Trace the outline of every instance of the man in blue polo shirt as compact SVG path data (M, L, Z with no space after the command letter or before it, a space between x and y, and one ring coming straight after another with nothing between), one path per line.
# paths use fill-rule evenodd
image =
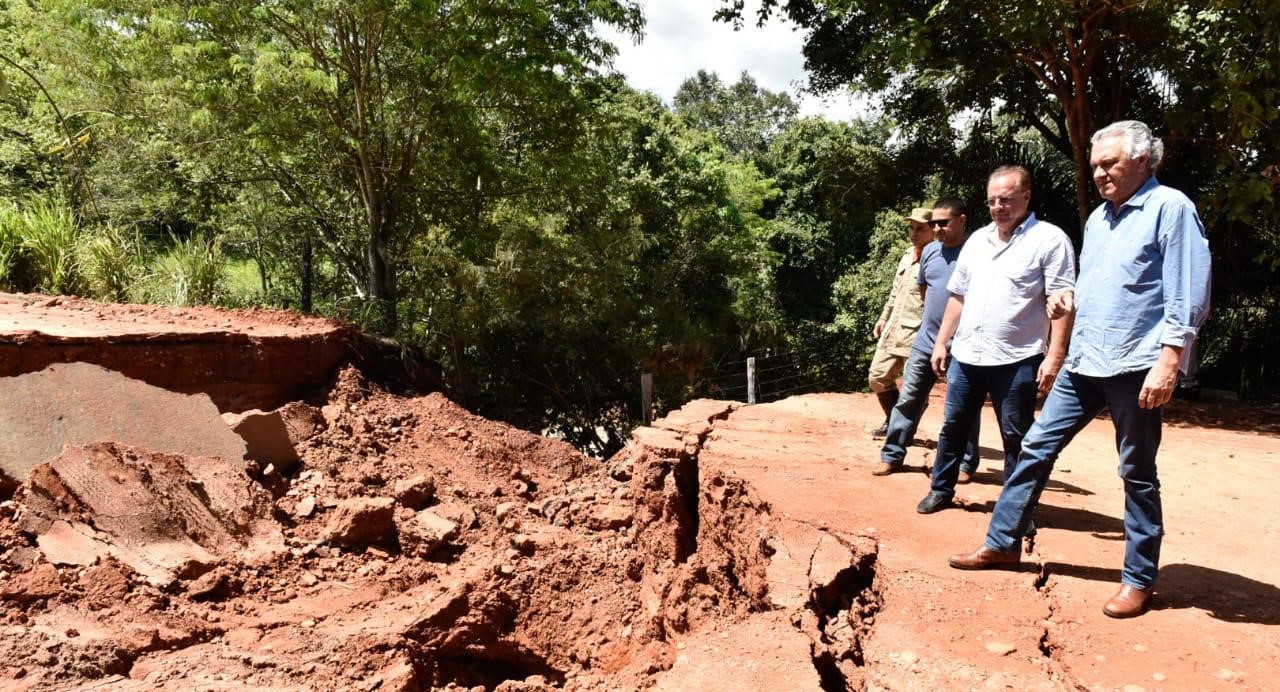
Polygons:
M1036 423L1026 436L1016 464L994 508L984 545L972 553L951 556L949 564L958 569L984 569L1016 566L1020 559L1018 543L1026 531L1057 456L1077 433L1104 408L1111 410L1126 498L1124 522L1126 545L1120 590L1103 606L1105 615L1120 618L1137 616L1149 609L1163 534L1162 508L1155 460L1162 433L1162 407L1171 397L1180 372L1186 372L1194 339L1209 310L1210 255L1203 227L1192 202L1180 192L1160 184L1154 176L1163 154L1163 145L1141 121L1119 121L1094 134L1091 153L1094 183L1105 201L1087 219L1076 291L1050 301L1048 315L1075 315L1070 350L1063 374L1057 379Z
M950 295L946 287L954 269L955 263L968 237L966 204L957 197L943 197L936 202L930 216L929 224L937 233L937 240L925 246L920 258L917 284L924 302L922 321L913 343L903 374L904 381L901 392L892 410L881 454L881 463L871 472L879 477L900 470L923 413L927 406L929 393L938 379L930 361L935 339ZM974 423L961 465L959 482L968 482L977 468L979 426Z

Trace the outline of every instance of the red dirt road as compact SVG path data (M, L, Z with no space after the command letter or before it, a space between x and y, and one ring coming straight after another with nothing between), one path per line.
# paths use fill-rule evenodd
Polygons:
M1037 551L1019 572L959 572L946 566L946 556L978 547L1000 485L998 435L989 411L983 429L984 463L975 483L960 488L961 507L922 517L913 508L926 491L930 449L912 447L906 473L873 478L879 445L868 436L882 414L869 394L813 394L757 406L701 400L635 432L629 446L607 462L588 459L566 445L469 414L440 395L400 396L383 388L350 362L371 345L347 326L280 313L101 305L75 299L0 295L0 377L30 372L0 388L0 416L24 450L68 433L56 456L7 465L12 483L0 488L0 689L226 690L433 689L504 692L941 690L1239 690L1280 688L1280 570L1272 498L1280 493L1280 414L1274 406L1171 403L1160 459L1167 529L1155 610L1135 620L1115 621L1100 612L1120 579L1123 501L1110 423L1103 417L1087 427L1061 457L1037 515ZM294 455L284 466L250 454L175 448L164 435L235 425L205 401L180 416L171 390L208 394L223 412L257 401L277 405ZM920 429L926 440L938 429L942 403L936 396ZM64 366L38 373L47 363L93 362L119 372ZM69 419L91 430L70 436Z
M1174 402L1159 457L1167 530L1154 610L1136 620L1118 621L1105 617L1100 608L1117 588L1123 550L1123 501L1110 422L1103 417L1089 425L1059 460L1039 510L1037 551L1023 572L960 572L946 566L946 556L980 546L1001 481L998 432L988 408L983 430L984 461L975 483L959 488L963 507L922 517L913 508L929 489L925 471L933 452L911 447L906 472L883 478L868 475L879 451L867 432L881 421L879 408L869 395L815 394L737 410L716 425L701 453L700 463L732 468L771 504L774 520L870 536L878 542L877 583L883 602L863 646L868 689L1101 689L1148 690L1275 689L1280 680L1280 556L1276 554L1275 499L1280 492L1280 440L1273 434L1233 431L1178 422L1215 415L1200 405ZM935 397L920 429L931 440L940 423L941 401ZM1239 426L1274 429L1275 418L1236 404L1250 416Z

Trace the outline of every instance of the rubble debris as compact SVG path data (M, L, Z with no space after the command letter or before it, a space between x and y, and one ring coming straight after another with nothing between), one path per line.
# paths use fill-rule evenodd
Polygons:
M375 497L377 498L357 497L342 501L331 515L323 537L325 541L331 544L347 547L358 547L368 545L389 545L395 541L396 533L394 514L395 503L391 498Z

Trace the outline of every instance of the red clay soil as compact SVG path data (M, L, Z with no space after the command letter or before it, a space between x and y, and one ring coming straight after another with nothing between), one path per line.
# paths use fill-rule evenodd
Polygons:
M402 396L389 393L352 367L345 367L317 393L280 411L298 459L286 465L155 450L82 437L30 471L12 497L0 502L0 688L147 690L603 690L1268 689L1277 684L1280 564L1271 522L1280 442L1274 434L1203 426L1216 417L1264 430L1278 422L1272 409L1176 404L1161 453L1167 535L1155 610L1134 621L1110 621L1100 610L1119 577L1122 500L1108 420L1094 421L1062 456L1037 519L1041 534L1023 572L962 573L947 568L945 556L978 546L999 484L998 460L988 458L975 483L961 489L962 507L922 517L913 508L926 491L927 447L911 448L911 473L871 477L879 406L867 395L822 394L755 406L699 400L636 432L629 447L607 462L586 458L566 445L472 415L438 394ZM133 307L79 303L78 321L47 327L28 314L25 330L70 334L96 331L108 351L121 341L109 333ZM181 326L188 312L147 309L149 334L164 332L165 314ZM234 335L244 314L197 310L191 322L223 320ZM995 421L987 420L983 440L986 457L995 457ZM937 430L941 401L933 402L921 431ZM83 336L76 353L93 354L91 337ZM306 322L303 341L327 327ZM21 343L26 352L51 342L36 338Z

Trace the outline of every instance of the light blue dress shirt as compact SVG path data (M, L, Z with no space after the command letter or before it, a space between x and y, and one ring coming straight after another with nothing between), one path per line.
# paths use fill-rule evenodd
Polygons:
M1209 311L1210 255L1204 229L1192 202L1177 190L1162 185L1153 176L1116 210L1109 201L1097 207L1087 220L1075 297L1077 310L1066 366L1071 372L1094 377L1107 377L1150 368L1156 363L1164 344L1184 348L1179 369L1185 373L1190 360L1192 342Z

